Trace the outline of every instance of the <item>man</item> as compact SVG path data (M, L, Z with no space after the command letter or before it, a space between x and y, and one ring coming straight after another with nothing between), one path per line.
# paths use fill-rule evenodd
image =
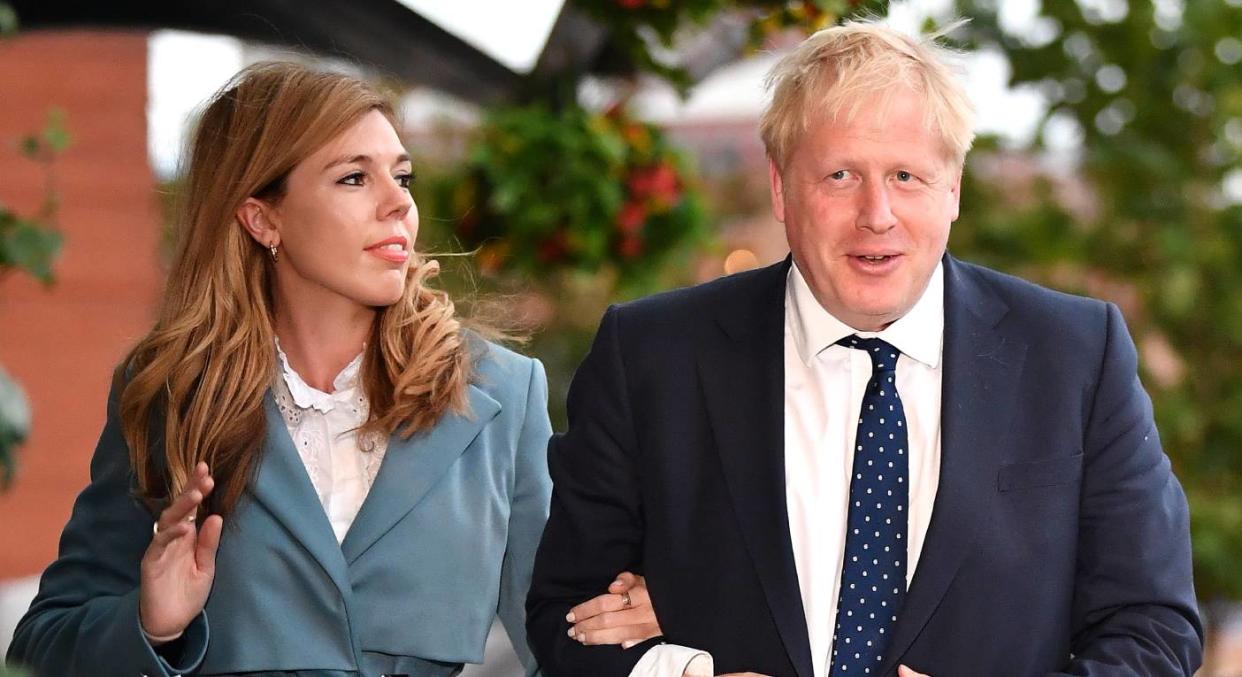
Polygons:
M690 675L748 671L783 676L915 675L1190 675L1201 661L1202 633L1194 601L1186 501L1158 441L1149 400L1138 381L1135 348L1114 305L1060 294L953 258L945 253L951 224L957 217L962 166L973 137L970 105L935 42L907 37L876 23L854 23L817 33L782 60L770 77L774 97L762 120L775 216L785 225L792 256L780 264L609 309L569 394L570 429L553 440L548 457L555 491L528 601L528 628L537 656L551 675ZM620 569L642 573L663 635L629 648L584 645L592 619L566 620L567 611L607 585ZM612 607L622 614L650 614L638 587Z

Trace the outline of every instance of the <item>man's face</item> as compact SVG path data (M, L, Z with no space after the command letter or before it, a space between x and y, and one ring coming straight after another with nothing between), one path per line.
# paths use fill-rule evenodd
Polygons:
M902 89L891 94L886 107L878 96L863 103L850 121L825 119L811 125L787 159L784 170L769 162L774 216L784 224L792 255L819 303L836 318L860 331L878 331L906 314L919 299L946 248L951 225L958 215L961 169L946 153L939 137L924 125L925 97L912 91Z

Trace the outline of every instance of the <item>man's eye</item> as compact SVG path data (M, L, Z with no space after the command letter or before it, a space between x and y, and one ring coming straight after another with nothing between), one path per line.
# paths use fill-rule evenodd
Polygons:
M355 172L341 179L338 183L349 185L363 185L365 176L363 172Z
M844 170L839 170L829 175L829 178L835 181L839 181L843 180L848 177L848 171Z
M911 181L915 178L913 176L910 172L903 170L899 170L896 174L897 179L902 182L906 182Z

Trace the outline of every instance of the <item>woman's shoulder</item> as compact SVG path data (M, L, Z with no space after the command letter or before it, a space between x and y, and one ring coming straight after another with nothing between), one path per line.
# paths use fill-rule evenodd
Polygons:
M494 398L501 401L517 396L525 396L530 389L532 381L546 379L542 365L538 360L521 354L500 344L477 337L471 337L472 368L474 376L472 383Z

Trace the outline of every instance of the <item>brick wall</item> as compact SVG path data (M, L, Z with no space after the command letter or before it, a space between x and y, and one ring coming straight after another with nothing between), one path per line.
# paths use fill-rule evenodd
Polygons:
M0 580L39 572L54 558L59 535L75 497L88 480L88 462L103 423L106 392L113 367L151 322L161 278L158 249L160 216L146 150L147 42L146 33L80 31L58 32L28 31L0 41L0 201L24 214L33 213L44 193L44 174L39 164L19 156L15 141L23 134L42 129L49 108L63 109L74 144L56 163L53 171L63 200L58 220L65 239L54 286L46 289L22 273L0 279L0 362L25 388L33 409L33 436L19 452L19 471L14 488L0 496Z

